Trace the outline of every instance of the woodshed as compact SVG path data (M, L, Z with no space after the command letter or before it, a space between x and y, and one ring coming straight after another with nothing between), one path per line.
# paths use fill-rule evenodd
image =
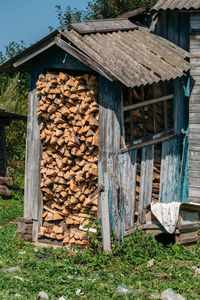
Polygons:
M186 72L191 68L186 59L190 55L187 51L159 36L150 32L147 28L137 26L124 17L118 19L91 21L73 25L71 31L55 31L2 66L3 70L14 68L30 71L30 83L25 182L24 217L20 219L18 230L24 238L35 241L39 241L61 245L87 245L88 239L86 232L87 225L98 217L101 218L104 248L110 250L110 232L113 231L117 238L122 238L131 233L133 227L146 222L147 207L153 202L186 202L186 169L184 163L184 132L187 127L184 90L187 86Z

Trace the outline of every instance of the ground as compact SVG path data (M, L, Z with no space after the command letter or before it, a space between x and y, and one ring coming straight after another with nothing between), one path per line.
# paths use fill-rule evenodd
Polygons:
M89 249L84 250L62 249L53 250L50 246L46 249L41 249L36 247L31 243L27 243L17 237L16 228L17 228L16 221L17 217L22 216L23 204L23 194L19 191L14 194L13 199L7 200L0 199L0 299L36 299L36 297L40 291L46 292L50 299L57 299L63 295L68 299L139 299L143 300L152 299L152 294L158 294L167 288L171 288L176 292L182 294L187 300L200 299L200 275L196 272L194 267L200 268L200 243L192 249L176 245L165 248L159 244L149 235L145 235L140 231L136 230L133 235L125 240L124 244L116 245L113 241L113 254L102 254L95 245ZM130 293L122 294L118 292L120 285L130 289ZM11 267L18 267L16 271L8 272L4 270ZM152 267L147 265L151 259ZM18 298L16 294L22 296Z

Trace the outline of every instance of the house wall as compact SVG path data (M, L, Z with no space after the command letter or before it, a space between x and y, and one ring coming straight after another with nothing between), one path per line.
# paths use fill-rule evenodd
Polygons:
M178 199L182 202L188 202L189 180L189 116L189 98L184 91L189 93L189 89L187 90L188 85L189 86L188 77L181 80L179 79L175 82L177 83L176 88L179 92L179 96L181 100L180 111L177 117L180 118L180 130L178 134L181 142L182 138L182 146L181 148L182 154L180 155L181 165L179 183L179 195ZM186 50L189 51L190 45L190 14L186 12L170 11L172 12L161 12L159 13L154 31L157 34L165 38ZM177 168L179 163L177 162Z
M190 127L189 125L190 133L190 149L189 172L189 201L196 202L200 203L200 133L199 135L200 129L200 13L190 13L190 26L191 30L190 41L190 48L191 58L190 60L192 68L191 67L192 85L191 94L189 108L190 108L190 112L189 116L190 120Z

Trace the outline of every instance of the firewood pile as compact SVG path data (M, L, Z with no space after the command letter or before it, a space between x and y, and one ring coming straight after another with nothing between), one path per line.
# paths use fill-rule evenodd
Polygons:
M97 101L98 89L98 82L95 76L87 74L80 76L73 76L60 72L59 74L51 73L47 73L46 76L40 74L37 84L37 93L40 97L37 109L37 114L41 118L40 133L42 145L41 174L41 188L43 195L43 225L40 229L39 238L47 238L53 241L58 241L63 245L88 245L87 225L93 220L97 218L98 196L94 193L98 186L98 126L99 110Z

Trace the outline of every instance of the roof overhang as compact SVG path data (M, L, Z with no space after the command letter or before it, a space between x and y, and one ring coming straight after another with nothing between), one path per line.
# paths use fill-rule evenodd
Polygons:
M188 11L200 10L200 0L160 0L153 6L152 11L175 11L173 10L180 11Z
M129 23L123 21L123 19L119 20L113 25L111 21L106 20L106 26L115 27L111 32L96 33L97 26L101 32L105 25L102 20L98 22L91 22L84 24L73 25L76 30L66 31L55 31L37 43L23 51L0 67L0 71L5 71L11 69L21 69L25 65L30 66L33 58L46 51L51 47L56 46L71 55L103 76L112 81L117 80L129 87L144 85L179 77L190 69L190 65L184 58L189 57L189 53L168 41L152 33L146 28L139 28L126 19ZM90 33L79 33L85 29ZM132 24L132 30L129 29L130 24ZM122 31L119 27L123 27Z

